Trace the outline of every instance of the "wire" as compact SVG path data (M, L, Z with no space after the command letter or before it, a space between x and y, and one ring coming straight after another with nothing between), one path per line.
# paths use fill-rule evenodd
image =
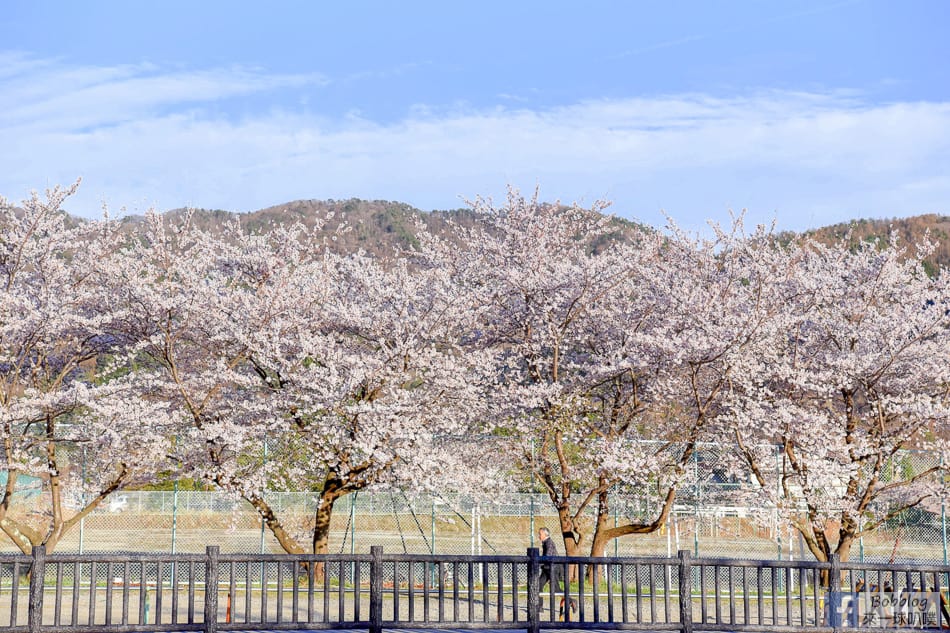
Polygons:
M464 522L467 527L472 528L472 524L467 520L465 516L460 513L440 495L436 492L436 496L449 506L456 515ZM492 551L497 553L498 550L482 535L481 539Z
M354 513L351 511L348 515L346 527L344 533L344 537L342 541L340 550L340 554L344 554L348 534L349 534L351 525L351 521ZM355 505L357 493L354 491L351 501L351 508L354 503Z
M391 497L394 517L395 519L402 543L403 549L405 554L408 554L408 551L405 539L398 516L395 499L395 494L391 492Z
M415 512L412 505L409 501L404 491L401 491L404 499L416 524L422 538L425 544L428 550L429 548L430 554L434 554L434 548L430 544Z

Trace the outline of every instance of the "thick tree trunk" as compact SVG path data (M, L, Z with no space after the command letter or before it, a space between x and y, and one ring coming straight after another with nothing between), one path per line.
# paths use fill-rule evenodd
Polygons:
M609 524L609 510L605 512L601 512L600 506L599 509L591 544L590 556L595 557L604 557L607 545L613 538L610 534L611 527ZM606 500L598 505L606 505Z
M851 548L855 539L853 535L848 535L840 539L836 552L839 556L840 562L845 562L849 560Z
M845 520L839 530L837 546L833 547L822 531L820 533L813 527L794 524L795 529L801 534L809 550L819 562L829 562L833 554L837 554L841 562L849 561L851 549L856 539L857 531L853 522ZM828 587L829 577L828 572L824 569L821 573L821 582L823 586Z
M676 493L675 489L671 488L664 499L663 504L654 520L648 523L626 523L614 527L610 526L609 490L601 492L598 498L598 515L590 553L591 556L600 557L604 556L607 544L613 539L630 534L648 534L657 531L666 523L673 506Z
M343 488L336 484L328 481L321 493L318 506L315 515L314 527L312 537L312 554L329 554L329 536L333 509L335 501L347 493ZM315 575L318 580L322 580L325 572L325 563L318 563L315 567Z
M320 498L319 505L316 511L312 542L312 553L317 554L328 554L329 550L328 546L333 507L336 500L342 495L336 491L328 492L325 489Z

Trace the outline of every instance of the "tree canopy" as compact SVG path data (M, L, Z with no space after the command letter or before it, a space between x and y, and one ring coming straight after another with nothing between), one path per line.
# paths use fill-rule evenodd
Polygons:
M799 530L815 557L846 556L853 540L905 509L945 495L949 416L950 342L947 274L924 264L928 249L893 239L856 247L848 235L833 244L743 227L742 218L705 236L683 232L671 222L663 231L625 224L621 240L604 208L546 204L512 190L500 205L479 198L461 223L443 216L438 235L414 224L409 245L383 254L340 250L334 239L352 229L329 212L322 218L245 226L238 216L213 229L191 213L149 214L139 223L73 222L59 209L73 189L58 189L0 209L0 434L5 485L0 502L0 529L24 552L41 543L52 549L66 531L115 491L171 477L191 477L247 500L287 552L327 552L332 508L342 496L368 488L455 490L483 494L536 481L558 515L567 553L602 555L610 539L659 530L695 470L688 467L699 442L717 441L724 449L723 462L749 505L780 513ZM319 502L307 526L289 525L267 501L266 489L310 491ZM608 522L616 495L634 491L651 501L641 515ZM18 500L18 476L39 477L44 487L37 509ZM927 450L929 462L902 462L907 449Z

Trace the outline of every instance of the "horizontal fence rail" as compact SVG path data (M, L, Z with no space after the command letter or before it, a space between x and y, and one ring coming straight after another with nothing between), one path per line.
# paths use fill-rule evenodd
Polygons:
M776 561L694 558L685 550L676 557L541 557L534 547L524 556L478 556L387 554L377 545L366 555L269 555L221 554L216 546L202 554L46 555L44 547L35 547L32 555L0 555L0 630L12 633L362 629L377 633L384 629L523 629L531 633L544 629L613 629L663 631L740 631L939 630L950 625L946 594L950 579L950 566L877 564L841 562Z

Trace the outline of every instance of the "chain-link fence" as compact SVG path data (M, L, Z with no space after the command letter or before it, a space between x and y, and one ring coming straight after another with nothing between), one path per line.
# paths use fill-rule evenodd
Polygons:
M330 538L330 553L366 553L371 545L381 545L389 552L488 554L523 553L528 546L538 546L536 529L545 525L556 536L559 524L551 500L544 494L505 494L486 500L454 495L416 495L397 492L364 492L344 497L335 503ZM65 536L55 548L59 553L133 551L199 553L208 545L218 545L223 552L280 553L282 549L250 505L220 492L122 492L91 514ZM686 548L696 556L771 559L812 559L800 536L788 524L755 508L727 505L700 505L698 492L676 505L665 526L652 534L623 536L608 545L606 554L619 556L672 555ZM947 522L941 508L934 512L919 507L907 511L855 544L850 559L875 562L946 559ZM307 549L316 506L316 496L305 493L271 493L266 497L285 526ZM639 499L616 500L613 521L616 525L649 511ZM16 551L10 540L2 540L0 551ZM585 519L593 526L593 510Z
M446 494L412 494L396 490L353 493L335 502L329 544L331 553L366 553L371 545L381 545L389 552L489 554L523 553L526 547L537 545L537 527L546 526L556 535L559 529L556 511L546 494L500 494L487 499ZM668 522L652 534L623 536L607 545L606 555L673 555L680 549L690 549L695 556L764 559L812 559L801 538L777 513L750 506L751 478L737 465L732 447L705 443L695 451ZM133 551L201 553L207 545L218 545L224 553L280 553L281 547L248 503L222 493L183 491L118 492L66 534L55 549L60 552L102 552ZM947 528L943 506L917 506L894 518L853 545L851 559L872 562L924 560L947 561ZM315 494L272 492L265 496L287 531L308 551L317 501ZM658 495L620 488L611 493L612 524L616 525L635 520L651 520L658 512ZM939 464L939 454L925 451L901 451L889 461L881 483L904 481ZM43 489L38 479L21 478L13 512L33 513ZM784 457L779 447L760 447L767 453L774 452L774 470L782 471ZM581 520L590 535L595 519L593 506ZM0 551L15 551L14 545L0 533Z

